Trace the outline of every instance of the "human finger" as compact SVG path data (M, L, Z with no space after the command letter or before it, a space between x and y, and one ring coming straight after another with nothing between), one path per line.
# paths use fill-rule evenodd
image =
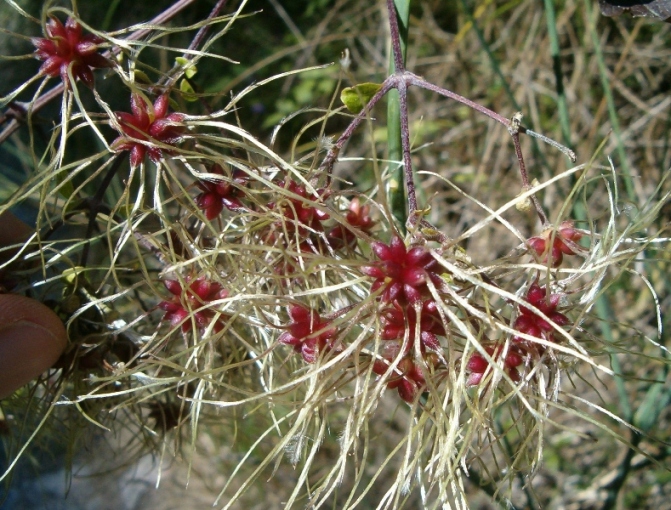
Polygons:
M67 335L63 323L55 313L43 304L24 296L8 294L0 295L0 400L38 376L54 364L67 345Z

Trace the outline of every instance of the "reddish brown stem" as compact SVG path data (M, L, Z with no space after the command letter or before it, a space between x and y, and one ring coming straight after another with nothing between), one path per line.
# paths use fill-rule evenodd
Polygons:
M410 223L413 227L418 219L417 212L417 202L414 181L414 174L412 166L410 141L409 132L409 119L407 97L407 81L402 77L396 82L399 95L401 135L401 142L403 154L405 182L408 204L408 216Z
M212 25L208 24L201 27L191 43L188 48L189 50L193 50L197 49L200 45L202 41L211 27ZM228 0L218 0L218 1L213 8L207 18L209 20L214 18L218 16L223 8L224 8ZM190 58L189 54L184 54L184 58Z
M493 119L507 127L511 125L510 120L503 116L465 97L426 81L426 80L409 72L405 72L406 79L410 85L414 85L447 97L463 104Z
M360 124L370 113L372 109L388 91L395 87L399 92L401 111L401 123L402 145L404 156L404 168L410 218L415 224L412 214L417 211L417 205L411 159L409 136L408 106L407 101L407 87L413 85L426 89L459 102L498 122L506 127L511 135L519 164L521 177L523 186L528 189L530 185L519 141L519 133L527 131L521 125L471 100L453 92L433 84L408 71L389 76L383 83L379 91L373 96L365 107L352 121L330 150L322 163L321 168L327 172L329 183L332 169L341 149ZM541 222L545 225L548 220L537 197L533 194L531 199ZM572 152L568 151L567 155L571 158Z
M194 37L188 48L190 51L198 48L212 26L209 24L204 24L198 31ZM219 15L219 14L227 2L227 0L218 0L206 19L209 20ZM169 89L179 77L169 78L169 77L176 69L180 69L181 65L177 65L173 69L162 82L164 83L168 83L167 88ZM186 60L190 60L193 58L193 54L189 53L185 53L181 56Z
M511 128L511 134L516 154L518 161L523 188L524 192L532 187L529 181L519 139L519 132L516 128L513 132ZM542 207L535 194L530 197L536 211L543 226L548 225L548 219Z
M327 172L327 185L330 184L332 169L340 151L344 145L364 119L367 118L375 104L391 89L396 87L395 76L391 76L384 81L380 89L370 100L352 121L328 152L324 160L319 168Z
M399 31L397 12L394 4L394 0L387 0L387 7L389 19L390 34L392 45L392 49L394 60L394 65L396 73L403 73L405 70L403 59L403 55L401 47L400 30Z

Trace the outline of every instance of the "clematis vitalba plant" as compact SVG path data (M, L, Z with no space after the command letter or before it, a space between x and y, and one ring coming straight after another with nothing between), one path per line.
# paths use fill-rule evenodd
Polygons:
M668 438L654 427L666 415L668 370L664 342L668 255L668 170L650 170L671 160L665 133L664 59L649 60L623 25L599 38L583 34L595 21L588 6L562 6L556 52L551 54L541 20L552 14L530 1L501 8L485 2L476 14L465 5L446 13L447 3L381 2L271 2L271 12L252 13L252 2L176 0L168 10L117 29L124 16L90 20L84 3L46 2L41 13L11 2L6 9L44 33L41 38L16 37L24 53L7 62L31 65L33 76L3 97L4 202L0 207L35 219L27 239L1 251L4 290L43 301L66 324L68 350L48 372L1 402L0 436L11 459L3 477L49 438L66 438L75 452L92 427L111 442L121 430L120 458L129 463L149 452L193 461L192 478L201 474L196 456L206 451L208 467L220 470L212 500L222 508L477 508L483 498L507 508L572 506L544 494L572 484L572 466L599 453L575 455L570 462L556 461L571 444L590 449L596 436L604 456L623 448L615 482L589 489L614 504L627 477L648 461L662 463ZM623 53L592 48L575 59L568 48L578 40L610 45L627 33ZM616 116L643 111L619 131ZM630 73L629 50L645 63ZM664 37L645 26L650 46ZM293 28L282 35L274 11ZM555 89L560 69L574 74ZM647 101L634 96L645 87L654 90ZM552 490L542 485L547 479L563 479ZM552 139L576 143L577 153ZM600 90L609 81L617 94ZM560 120L574 122L561 132ZM57 98L61 108L45 107ZM611 470L616 458L602 461Z

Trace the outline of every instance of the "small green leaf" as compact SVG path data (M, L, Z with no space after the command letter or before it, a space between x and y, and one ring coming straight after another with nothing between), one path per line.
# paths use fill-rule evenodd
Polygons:
M75 266L66 269L61 273L67 283L70 285L75 285L81 272L82 274L85 268L81 266Z
M340 96L341 100L348 110L353 113L358 113L362 111L365 105L367 105L370 100L380 89L382 85L375 83L362 83L352 87L348 87L343 89Z
M153 82L146 73L137 69L134 70L134 75L135 81L140 83L149 84L153 83Z
M180 89L183 99L190 102L197 101L198 98L192 86L185 78L180 81Z
M176 63L184 69L185 76L190 79L197 73L197 67L189 60L185 58L181 57L176 57L175 59Z

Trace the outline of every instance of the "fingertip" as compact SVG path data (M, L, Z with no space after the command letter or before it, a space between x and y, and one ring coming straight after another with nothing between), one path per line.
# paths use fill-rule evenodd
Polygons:
M42 373L53 365L67 346L67 334L63 323L55 313L43 304L24 296L7 294L0 296L0 398L4 398Z
M0 215L0 223L2 227L0 230L0 246L3 246L19 242L27 238L33 230L25 223L19 219L10 212L6 211Z

